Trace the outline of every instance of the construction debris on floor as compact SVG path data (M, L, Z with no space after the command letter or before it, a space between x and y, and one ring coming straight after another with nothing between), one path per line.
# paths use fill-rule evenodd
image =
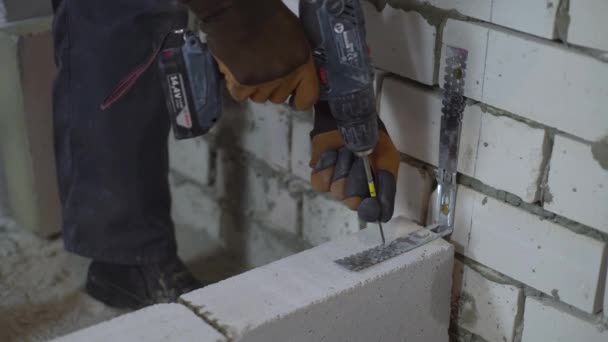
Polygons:
M0 341L45 341L84 328L120 315L127 312L110 308L86 295L83 290L83 286L89 260L64 252L61 238L50 240L42 239L19 227L11 220L0 218ZM178 227L177 231L180 254L193 270L197 276L206 281L217 281L243 271L245 267L238 264L239 258L232 255L223 249L219 243L208 238L204 232L187 227Z

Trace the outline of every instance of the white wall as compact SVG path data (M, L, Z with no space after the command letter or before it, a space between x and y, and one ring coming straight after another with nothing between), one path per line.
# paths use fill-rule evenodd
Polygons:
M454 336L462 340L481 338L488 341L531 341L550 332L553 339L571 340L570 336L588 336L588 341L608 340L608 332L598 324L608 316L608 297L606 290L608 199L608 116L605 104L608 93L608 59L606 5L602 0L554 0L392 1L380 12L366 4L369 38L375 65L381 72L380 113L404 158L431 165L421 170L419 162L401 164L396 212L418 222L425 216L425 200L432 187L428 172L436 163L444 53L446 45L468 49L469 61L466 76L466 96L472 100L464 115L464 130L460 160L461 182L456 229L452 239L461 261L456 267L454 297ZM313 193L308 182L309 134L312 124L311 113L294 113L284 106L226 103L223 121L214 134L194 142L172 143L172 169L177 221L196 225L207 220L229 220L235 229L211 232L232 248L244 252L254 266L359 230L356 214L326 196ZM2 1L0 22L48 12L49 1L32 2L32 11L12 12L17 1ZM3 210L5 188L0 181L0 216ZM550 326L556 317L564 324ZM6 40L16 49L15 39ZM36 36L23 40L36 42Z
M380 13L366 5L370 43L376 66L387 71L380 96L381 115L402 153L436 166L445 47L452 46L469 50L465 94L472 101L465 110L460 160L461 186L458 198L456 230L452 238L462 263L456 266L453 317L456 337L465 341L473 337L489 341L536 341L535 337L551 332L552 340L571 340L570 336L588 336L590 341L606 341L608 334L599 323L606 318L606 261L608 182L607 160L608 114L604 104L608 91L608 62L605 44L595 37L608 29L603 3L588 1L585 12L580 7L581 1L570 1L570 26L567 21L568 9L556 1L430 1L436 8L405 2L406 12L394 1ZM557 38L571 40L562 32L574 32L572 42L586 47L563 44ZM558 315L568 328L546 324Z
M3 161L3 171L6 178L6 187L10 204L11 214L20 226L44 236L50 236L60 231L61 222L53 148L51 90L55 72L53 57L52 37L50 32L51 17L45 17L12 23L4 27L0 24L0 72L3 76L0 80L0 102L2 109L0 116L0 156Z

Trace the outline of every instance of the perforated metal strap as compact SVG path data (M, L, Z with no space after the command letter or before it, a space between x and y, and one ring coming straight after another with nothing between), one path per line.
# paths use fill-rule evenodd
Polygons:
M359 271L406 252L416 248L439 238L440 236L432 230L426 228L422 228L408 235L395 240L386 245L381 245L350 256L342 259L336 260L336 263L352 271Z
M468 52L464 49L447 46L446 57L445 77L441 127L439 158L437 200L432 209L436 211L433 216L437 221L428 227L422 228L406 236L397 239L386 245L381 245L335 261L339 265L351 271L359 271L409 251L452 233L454 219L456 192L457 188L456 181L459 145L463 111L466 104L464 96L464 90Z
M444 89L440 137L439 162L437 173L437 198L438 202L434 206L437 211L434 216L438 221L433 223L453 229L457 186L456 182L460 139L463 113L466 105L464 91L468 52L464 49L447 46L444 82Z

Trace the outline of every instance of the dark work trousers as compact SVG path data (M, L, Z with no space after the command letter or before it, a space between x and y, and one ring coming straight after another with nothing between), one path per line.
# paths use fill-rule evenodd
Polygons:
M123 264L152 263L176 254L176 245L173 226L170 215L171 202L168 181L168 142L169 122L156 64L145 73L132 90L108 110L102 112L99 106L119 81L150 56L166 32L172 29L183 28L187 25L187 13L171 0L52 0L55 13L54 28L55 56L58 72L54 87L54 132L59 185L63 211L63 234L66 250L99 261Z

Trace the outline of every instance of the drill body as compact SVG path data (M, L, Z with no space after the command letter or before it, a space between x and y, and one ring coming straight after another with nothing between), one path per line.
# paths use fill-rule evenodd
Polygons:
M300 18L312 48L321 86L321 100L327 101L343 140L344 146L362 159L371 199L377 199L375 183L368 157L374 150L378 142L378 117L374 87L373 69L366 40L365 22L360 0L300 0ZM378 221L382 244L386 242L381 222ZM373 201L378 208L374 211L381 212L380 201Z
M321 100L327 101L347 148L359 156L367 156L372 152L378 141L378 123L374 85L373 69L366 40L365 22L361 5L359 0L300 0L300 19L311 45L321 84Z

